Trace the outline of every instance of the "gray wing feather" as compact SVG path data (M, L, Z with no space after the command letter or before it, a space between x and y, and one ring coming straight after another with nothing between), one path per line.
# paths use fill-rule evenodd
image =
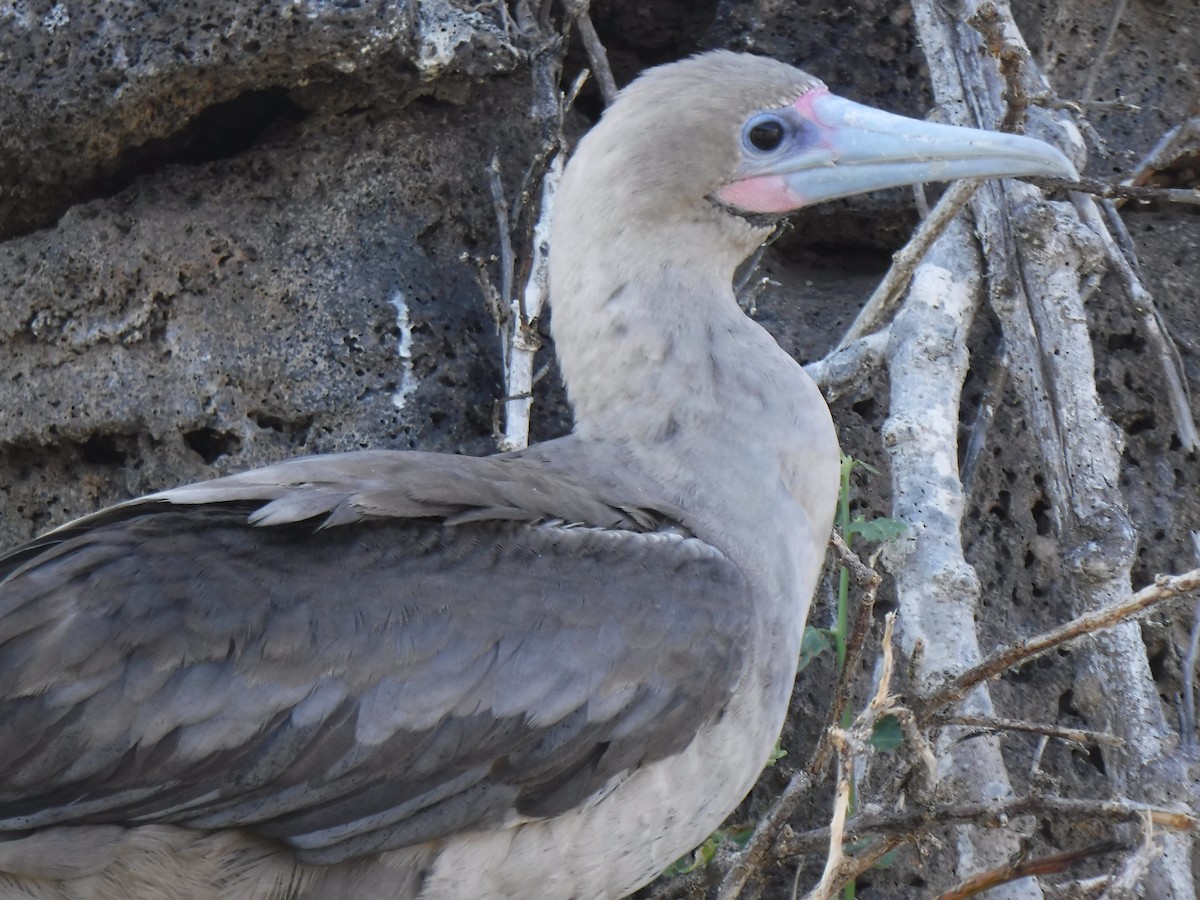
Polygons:
M638 527L609 497L584 499L575 485L555 501L553 475L541 473L532 488L521 472L496 488L490 460L459 462L457 486L435 487L446 471L405 460L399 467L420 470L417 487L381 488L397 471L374 460L376 484L328 487L342 475L292 465L321 501L296 500L277 475L219 480L192 497L131 504L66 527L0 562L0 742L0 831L74 823L168 822L203 828L237 827L285 840L308 862L333 862L523 815L547 816L572 807L628 768L681 750L702 723L719 715L741 675L751 612L745 578L719 552L694 538L538 523L579 513ZM462 471L480 473L491 491L472 506ZM341 508L340 525L323 520Z

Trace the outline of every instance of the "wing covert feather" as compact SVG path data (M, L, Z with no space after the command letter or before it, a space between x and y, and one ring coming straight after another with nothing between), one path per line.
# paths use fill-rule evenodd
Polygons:
M254 527L246 519L254 504L243 500L187 507L153 504L65 531L35 554L20 550L0 591L0 715L8 724L0 738L0 829L135 821L243 828L290 842L308 862L331 862L522 815L547 816L571 807L628 767L682 750L701 723L718 715L740 678L751 615L745 578L718 551L691 537L524 522L373 518L321 529L310 522Z

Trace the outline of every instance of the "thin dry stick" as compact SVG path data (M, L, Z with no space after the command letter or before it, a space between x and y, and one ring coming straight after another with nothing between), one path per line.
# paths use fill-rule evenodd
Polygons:
M1116 0L1110 22L1101 46L1095 56L1082 92L1082 100L1089 101L1093 97L1096 80L1101 69L1103 60L1107 57L1110 50L1118 27L1123 16L1128 0Z
M882 658L876 691L869 704L867 709L860 718L864 727L869 728L873 722L890 710L892 705L891 684L894 665L893 636L897 613L891 611L885 618L884 636L881 643L882 649Z
M500 295L502 300L506 305L512 302L514 296L515 256L511 238L511 229L507 212L507 203L504 191L498 154L494 154L487 169L489 188L493 203L493 209L497 224L498 238L500 246L500 266L501 278Z
M540 344L537 321L549 293L548 259L549 231L554 199L564 166L562 125L564 113L563 99L559 86L563 48L562 43L549 40L539 31L527 36L543 40L531 54L533 86L530 117L541 126L544 143L552 146L541 182L537 206L524 205L533 218L528 241L529 253L523 287L517 289L513 262L505 262L505 256L515 257L511 247L505 248L511 227L505 210L497 160L493 162L493 194L500 222L502 266L507 287L505 298L510 310L505 365L504 431L498 442L500 450L518 449L528 445L535 357ZM530 186L523 186L522 198L532 194ZM530 19L527 8L521 15L522 22ZM519 209L514 219L521 219Z
M838 879L839 870L844 856L843 847L845 825L849 809L854 773L854 755L849 734L836 726L830 729L831 740L839 754L838 780L833 815L829 829L829 847L824 870L818 885L806 896L807 900L823 900L833 896L840 886Z
M1171 165L1182 155L1200 148L1200 101L1196 101L1187 119L1168 130L1136 167L1124 184L1138 185L1162 169Z
M1030 95L1029 100L1031 105L1056 110L1067 110L1082 116L1087 110L1093 110L1117 112L1141 112L1141 107L1123 98L1111 100L1089 100L1062 98L1048 91L1041 91Z
M810 794L817 784L805 770L793 774L785 789L773 804L770 811L758 824L750 842L731 864L722 881L717 894L718 900L736 900L750 879L760 872L769 861L772 847L778 835L802 800Z
M939 895L937 900L966 900L999 886L1022 878L1065 873L1078 863L1098 855L1126 850L1128 846L1121 841L1107 840L1076 850L1063 852L1033 859L1022 859L1011 862L1007 865L971 876L952 889Z
M589 9L591 0L564 0L564 5L578 29L604 100L605 106L610 106L619 92L609 64L606 50L600 40L590 17Z
M1121 746L1125 743L1119 738L1108 733L1065 728L1037 723L989 716L969 715L937 715L930 720L930 724L937 726L965 726L988 731L1018 731L1041 735L1082 745L1093 744L1100 744L1108 746Z
M973 196L979 185L979 181L966 180L956 182L943 195L929 215L920 225L906 245L893 256L893 262L888 272L837 345L834 351L839 351L878 328L891 317L918 264L949 223Z
M785 789L756 828L750 843L735 858L722 881L717 900L733 900L739 896L749 880L760 872L770 856L770 851L779 834L799 805L815 788L817 775L823 769L834 740L834 732L852 692L861 655L873 622L874 601L881 579L873 567L876 558L865 564L847 545L835 531L830 541L855 576L856 582L865 588L852 629L847 639L845 661L837 683L820 741L808 766L793 775Z
M1115 184L1091 178L1082 178L1076 181L1052 177L1029 176L1018 179L1048 191L1077 191L1094 195L1104 199L1124 199L1151 202L1165 202L1192 205L1200 205L1200 189L1172 188L1162 188L1119 184Z
M1191 399L1179 350L1170 336L1152 295L1144 286L1139 275L1136 258L1131 251L1132 240L1111 201L1103 200L1098 204L1089 198L1078 197L1076 208L1082 220L1091 227L1119 275L1135 312L1140 315L1143 327L1163 371L1165 385L1179 440L1184 449L1190 452L1200 446L1200 437L1191 412ZM1109 232L1109 227L1118 236L1115 240Z
M1142 839L1137 853L1130 857L1102 895L1100 900L1135 900L1144 896L1143 892L1139 890L1139 883L1153 862L1161 853L1161 848L1154 840L1154 824L1150 815L1146 815L1143 820Z
M874 605L881 579L873 567L875 560L873 555L870 566L866 566L835 531L831 539L833 544L854 575L857 582L866 588L857 610L855 620L846 641L844 662L835 689L820 741L806 770L815 779L824 768L832 747L832 732L841 719L852 693L857 676L858 665L874 620ZM885 639L885 647L890 645L890 619Z
M1009 668L1032 659L1073 639L1118 624L1160 603L1200 589L1200 567L1183 574L1156 578L1155 583L1144 588L1123 601L1088 612L1060 626L1036 636L1001 648L982 662L952 679L917 705L922 718L928 718L950 704L965 697L974 687L1001 674Z
M858 389L883 365L890 336L890 326L885 327L855 341L842 349L833 351L821 359L805 365L805 370L819 386L829 402Z
M869 846L850 855L843 854L837 870L830 879L830 888L828 893L818 894L816 888L806 896L806 900L828 900L837 896L845 886L873 868L889 853L897 847L908 842L908 838L896 835L887 835L877 840Z
M1141 821L1147 814L1155 826L1171 831L1196 833L1200 828L1200 819L1190 812L1162 808L1120 800L1090 800L1032 795L1005 800L933 806L912 807L896 813L867 812L857 815L846 822L844 832L853 839L877 833L900 834L912 837L949 824L972 824L988 828L1006 827L1013 818L1031 815L1064 821L1101 821L1124 822ZM816 851L827 845L830 835L829 826L784 836L776 846L776 857L785 858Z
M1196 677L1198 656L1200 658L1200 599L1198 599L1194 611L1188 651L1185 657L1182 676L1181 736L1184 747L1194 750L1197 743L1197 711L1193 685ZM1191 535L1197 558L1200 558L1200 532L1193 531Z
M1025 65L1029 54L1020 43L1012 40L994 3L985 1L977 6L966 22L983 37L988 53L997 60L1000 73L1005 81L1005 95L1006 109L1004 118L1000 125L1000 131L1023 134L1026 115L1030 101L1028 93Z

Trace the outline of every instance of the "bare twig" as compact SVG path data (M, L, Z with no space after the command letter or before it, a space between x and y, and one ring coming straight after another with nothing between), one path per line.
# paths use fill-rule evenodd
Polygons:
M865 588L855 616L855 620L846 640L844 663L838 679L821 737L806 770L811 777L816 778L825 766L832 747L833 731L841 719L852 693L865 643L874 621L874 605L881 578L873 568L874 558L869 566L863 564L859 557L850 550L836 531L832 536L832 542L854 573L857 581ZM890 644L891 628L890 621L885 639L886 644Z
M825 867L819 883L807 896L816 900L831 897L839 885L837 879L843 858L844 829L850 805L854 772L854 755L849 734L835 726L828 730L832 745L837 749L839 760L837 787L832 818L829 830L829 844Z
M543 146L527 169L520 193L510 213L505 200L498 158L493 158L488 174L499 231L503 299L508 309L508 329L504 349L505 387L503 432L497 444L503 451L526 447L528 440L535 357L541 342L536 323L549 294L548 273L549 229L555 195L564 165L562 126L564 110L559 84L564 45L559 35L546 36L525 2L518 4L518 27L531 46L530 58L533 87L530 116L541 128ZM523 285L517 288L517 256L512 243L512 231L523 220L528 230L525 239L527 251L521 273ZM533 181L540 172L540 188L535 204Z
M757 827L750 843L734 860L723 880L718 895L718 900L733 900L738 897L749 880L760 872L770 855L770 850L782 829L804 798L808 796L816 785L816 777L824 767L829 752L842 733L836 726L851 695L860 657L873 621L874 600L882 577L873 569L874 557L869 564L863 562L835 532L831 541L865 591L857 612L855 622L846 642L846 655L818 746L805 770L795 773L786 788ZM888 638L891 631L889 619Z
M1094 57L1081 95L1084 100L1089 100L1093 97L1096 80L1102 68L1103 61L1109 54L1118 27L1123 16L1128 0L1115 0L1112 14L1109 25L1104 38Z
M507 304L488 273L488 265L497 262L496 256L482 258L473 256L464 251L459 255L460 262L472 264L474 278L484 299L485 307L501 333L507 326L508 311ZM507 345L502 343L502 362L507 365Z
M1129 849L1125 843L1113 840L1107 840L1076 850L1068 851L1032 859L1017 859L1004 866L971 876L952 889L939 895L937 900L966 900L999 886L1026 877L1065 873L1078 863L1096 856Z
M1197 709L1194 694L1194 683L1196 678L1198 658L1200 658L1200 597L1194 609L1188 650L1184 660L1182 673L1181 738L1184 747L1195 751L1197 744ZM1200 532L1192 531L1192 539L1197 558L1200 559Z
M1074 181L1052 177L1030 176L1019 179L1048 191L1077 191L1090 194L1106 199L1120 198L1150 202L1165 202L1192 205L1200 205L1200 189L1167 188L1114 184L1096 179L1084 178Z
M753 837L742 852L737 855L727 871L718 891L718 900L735 900L751 878L760 873L770 859L771 850L778 835L802 800L810 794L817 784L805 770L793 774L787 786L774 803L768 813L757 825Z
M820 885L807 895L805 900L831 900L849 883L876 866L886 855L906 841L901 836L887 835L850 855L842 854L838 867L830 876L823 892Z
M564 0L564 5L578 29L606 106L610 106L616 97L618 90L608 60L606 51L592 23L589 11L591 0Z
M507 201L505 197L498 154L494 154L487 169L489 188L493 204L493 210L497 223L498 239L500 246L500 266L501 276L500 297L505 304L512 303L514 296L515 256L512 243Z
M1090 226L1102 243L1111 262L1115 266L1135 312L1139 314L1143 327L1163 371L1164 383L1180 443L1189 452L1200 446L1200 437L1191 410L1191 399L1182 359L1151 294L1143 285L1137 267L1136 255L1132 253L1132 240L1111 201L1102 201L1098 204L1088 198L1080 197L1075 205L1083 221ZM1116 241L1109 233L1110 228L1117 237Z
M966 180L957 182L948 189L905 246L893 256L893 263L888 272L837 345L837 350L842 350L858 339L875 330L890 318L919 263L949 223L974 195L979 182Z
M1089 110L1095 110L1109 112L1139 112L1141 107L1123 98L1119 98L1112 100L1089 100L1065 98L1061 98L1049 91L1035 92L1029 96L1030 105L1056 110L1067 110L1080 115Z
M1171 166L1184 154L1195 153L1200 149L1200 100L1193 104L1191 113L1184 121L1168 130L1135 168L1126 183L1133 185L1142 185L1160 171Z
M1067 822L1093 821L1132 822L1142 821L1147 814L1155 826L1166 830L1196 834L1200 826L1200 820L1195 813L1120 800L1094 800L1028 795L1005 800L913 807L897 812L864 812L849 819L844 826L845 836L855 839L878 833L905 835L911 838L938 828L954 824L971 824L988 828L1003 828L1014 818L1030 815ZM816 851L828 843L831 829L827 826L784 836L775 847L778 858L787 858Z
M1200 568L1179 575L1158 577L1154 582L1123 601L1088 612L1062 625L1036 636L1001 648L982 662L952 679L918 704L918 711L923 717L929 717L969 693L974 687L995 677L1014 666L1027 661L1079 637L1121 623L1154 606L1182 595L1200 590Z
M937 715L930 720L930 724L939 726L954 725L966 726L990 732L1001 731L1018 731L1041 735L1082 745L1093 744L1101 744L1111 746L1121 746L1124 742L1116 736L1102 732L1063 728L1055 726L996 717L972 715Z
M1112 881L1105 892L1101 896L1101 900L1136 900L1146 895L1139 888L1139 883L1153 862L1161 853L1161 848L1154 840L1154 824L1151 816L1147 814L1143 817L1142 840L1136 853L1128 859L1125 865Z
M1000 131L1023 134L1025 117L1029 104L1025 66L1028 59L1028 52L1021 42L1012 39L1006 27L1006 23L992 2L979 3L966 22L983 36L988 53L997 60L1000 73L1005 82L1005 95L1006 109L1004 118L1000 125Z
M855 341L844 348L837 349L821 359L806 365L805 369L822 390L828 400L832 401L860 389L883 364L890 334L889 326L883 328Z

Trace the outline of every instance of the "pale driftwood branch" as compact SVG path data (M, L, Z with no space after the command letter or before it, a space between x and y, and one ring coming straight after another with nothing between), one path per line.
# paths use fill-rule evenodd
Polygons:
M1013 375L1046 460L1044 497L1053 505L1053 526L1066 562L1059 588L1081 610L1108 605L1127 595L1136 541L1120 492L1121 436L1100 403L1094 377L1095 365L1082 297L1106 262L1102 246L1069 205L1047 203L1026 184L1007 182L984 187L972 203L994 284L991 295L1013 364ZM1102 722L1125 742L1121 748L1103 749L1115 792L1136 798L1158 796L1163 778L1172 778L1183 761L1170 759L1173 741L1136 623L1123 623L1101 634L1076 658L1076 704L1093 721ZM1153 895L1194 898L1196 889L1189 876L1192 847L1182 838L1163 840L1164 854L1147 875L1147 891ZM1078 132L1063 115L1031 109L1041 133L1056 134L1078 149ZM1000 118L995 85L978 96L986 122ZM1033 92L1050 90L1033 62L1025 67ZM996 10L1014 30L1009 4L997 0ZM970 52L959 56L963 66L971 66ZM981 73L982 83L995 76Z
M886 327L831 353L820 360L807 364L804 368L822 390L828 401L832 401L846 395L860 391L874 373L882 367L890 337L890 331Z
M890 415L882 435L892 461L893 516L909 525L909 534L893 543L884 556L895 580L902 627L902 645L911 657L924 648L912 667L918 690L982 658L975 631L975 608L981 589L975 572L964 558L960 535L965 502L958 474L957 441L961 392L969 363L966 348L967 335L982 297L982 264L970 229L955 218L916 268L905 304L892 325L888 364L891 377ZM965 110L977 105L963 56L978 64L978 36L973 33L975 55L960 49L956 23L936 0L919 0L913 4L915 25L928 59L936 98L954 124L979 125L965 118ZM998 737L988 735L962 746L955 738L957 729L944 729L935 741L938 788L967 799L1011 792ZM956 839L959 870L971 871L1001 864L1017 850L1020 838L1013 831L987 832L968 827ZM982 690L972 698L971 714L994 715L990 699ZM1014 900L1039 900L1036 891L1012 894ZM978 189L959 188L962 198L969 199Z
M525 448L528 442L536 352L540 346L537 322L549 294L548 273L549 230L555 196L564 165L564 140L562 135L564 102L559 86L563 46L538 32L524 35L534 47L530 54L533 85L530 117L539 124L545 144L538 157L546 159L546 170L542 176L536 209L529 211L531 219L525 282L519 289L515 283L515 253L509 245L506 263L505 242L511 240L511 225L500 185L498 161L494 161L493 191L501 233L501 260L507 288L504 296L509 308L505 352L505 385L503 433L498 443L501 450ZM526 30L539 28L528 9L522 3L519 16L521 27ZM532 191L529 186L524 186L511 220L519 220L525 203Z
M1000 12L994 3L985 1L974 4L965 22L981 34L988 54L997 61L998 72L1005 82L1004 99L1006 107L1003 120L999 124L999 130L1012 133L1023 133L1026 115L1030 102L1026 69L1029 53L1015 28Z
M845 349L853 343L875 331L888 321L893 313L918 264L949 223L966 205L978 187L978 181L958 181L947 190L904 247L894 255L892 264L883 280L870 297L837 345L836 352Z

